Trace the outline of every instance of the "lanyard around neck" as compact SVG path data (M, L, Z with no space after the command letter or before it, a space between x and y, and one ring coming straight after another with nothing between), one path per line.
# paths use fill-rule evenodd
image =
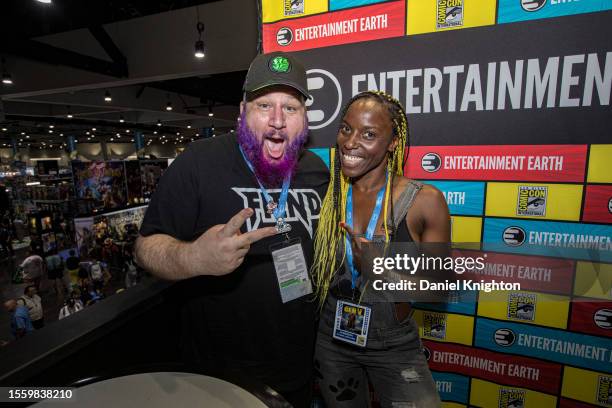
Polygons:
M365 236L366 240L372 240L377 225L381 210L388 178L388 174L387 172L385 184L381 188L377 194L375 206L369 221ZM347 234L345 242L346 256L349 269L351 273L351 284L353 289L355 288L357 279L360 274L354 265L351 238ZM353 226L353 215L352 192L352 185L349 185L346 204L346 223L352 230Z
M287 175L283 181L281 192L277 206L272 197L267 190L260 181L257 176L255 172L254 168L252 164L247 157L243 150L241 146L238 147L247 165L250 170L254 175L259 185L261 191L269 209L271 206L275 206L272 214L276 220L285 218L285 209L287 201L290 182L291 176Z

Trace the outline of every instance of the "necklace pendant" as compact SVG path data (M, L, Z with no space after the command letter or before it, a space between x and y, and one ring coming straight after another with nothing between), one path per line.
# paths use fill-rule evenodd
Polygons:
M278 218L275 227L277 231L277 234L286 233L290 232L292 229L291 225L283 220L283 218Z
M267 203L267 213L269 214L273 214L274 211L277 207L277 203L271 200L271 201Z

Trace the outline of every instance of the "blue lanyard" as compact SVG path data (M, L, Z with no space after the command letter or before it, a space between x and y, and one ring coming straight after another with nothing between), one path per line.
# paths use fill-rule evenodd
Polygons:
M290 183L291 176L289 174L283 181L282 188L278 204L274 210L273 215L276 220L280 219L285 218L285 210L288 194ZM268 205L274 202L273 198L271 196L266 189L261 183L257 177L252 164L248 159L245 154L241 146L239 146L240 151L247 165L251 171L254 175L260 187L260 189Z
M380 214L388 177L387 173L385 184L379 191L377 195L375 207L369 221L365 236L366 240L372 240L378 221ZM348 266L351 273L351 281L352 289L354 289L359 273L354 266L351 239L347 234L345 242L346 254ZM346 223L352 230L353 226L353 216L352 193L352 186L350 183L347 194L346 209Z

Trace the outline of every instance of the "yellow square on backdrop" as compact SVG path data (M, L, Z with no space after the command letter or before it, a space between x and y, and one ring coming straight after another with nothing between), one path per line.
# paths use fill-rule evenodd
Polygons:
M602 144L598 145L591 145L590 150L589 158L587 182L592 183L612 183L612 144Z
M567 297L524 291L517 292L505 291L494 291L490 292L480 291L478 305L478 315L484 317L521 323L533 324L555 328L566 329L569 310L569 298ZM517 313L515 309L526 306L530 309L521 313ZM526 298L528 302L521 302L521 297Z
M458 403L452 402L442 402L442 408L466 408L466 406Z
M263 23L269 23L281 20L328 12L328 0L305 0L297 5L292 4L291 0L262 0L262 7Z
M522 401L522 405L517 404L514 406L521 406L539 408L556 408L557 398L551 395L538 392L519 387L498 385L490 382L472 378L471 383L470 400L470 404L475 406L489 408L504 406L509 406L499 401L510 396L512 399Z
M590 371L567 366L565 366L562 385L562 396L585 402L602 406L606 406L610 398L612 398L612 374L608 374Z
M612 300L612 264L595 263L579 261L576 266L575 282L574 287L574 296L593 298L608 300Z
M482 218L478 217L452 216L451 219L451 241L454 243L472 243L481 242Z
M413 317L419 328L419 333L422 338L436 341L457 343L471 346L473 338L474 317L456 314L419 310L415 309Z
M582 201L583 185L573 184L516 183L487 182L486 207L485 214L489 216L536 219L579 221ZM523 206L521 200L528 201L538 199L535 203ZM526 197L532 193L542 193L540 197Z
M407 0L407 35L450 30L481 26L491 25L495 24L496 6L496 0Z

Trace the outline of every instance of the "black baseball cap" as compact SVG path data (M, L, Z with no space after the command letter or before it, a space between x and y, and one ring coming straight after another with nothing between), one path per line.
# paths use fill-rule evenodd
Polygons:
M242 91L248 93L252 93L273 85L285 85L295 89L308 99L309 97L307 85L306 73L302 64L293 56L287 53L281 52L273 52L271 53L258 55L252 62L249 68Z

